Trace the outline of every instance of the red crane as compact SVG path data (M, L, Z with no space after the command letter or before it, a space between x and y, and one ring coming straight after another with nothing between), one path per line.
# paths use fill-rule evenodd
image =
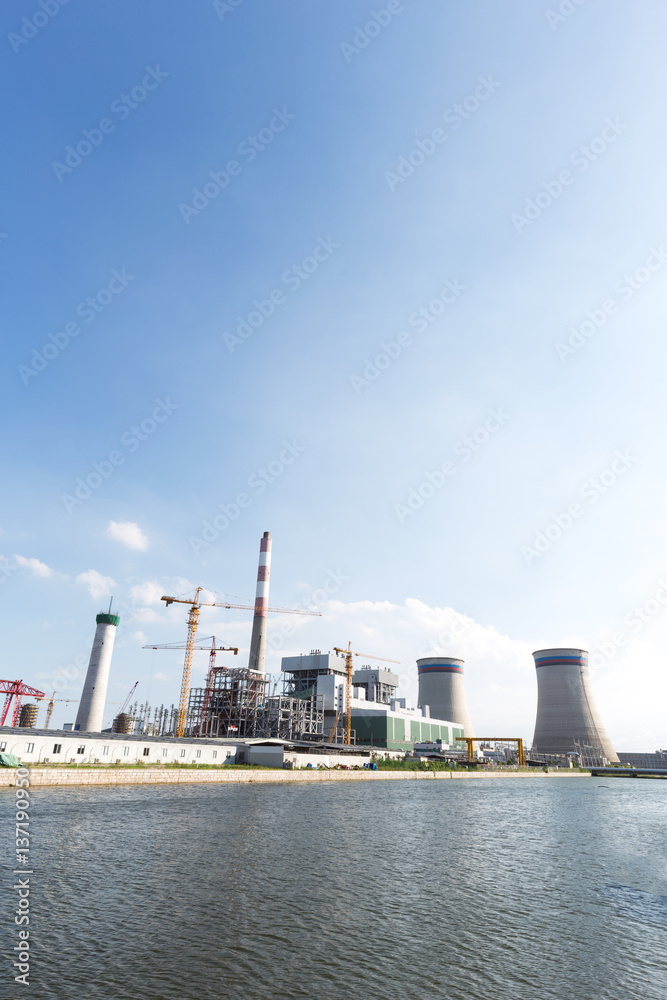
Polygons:
M37 699L43 699L46 697L45 693L29 686L24 684L22 680L14 681L0 680L0 694L5 694L5 700L0 721L0 725L4 725L8 714L12 698L16 699L15 701L11 725L15 727L18 722L22 700L25 696Z

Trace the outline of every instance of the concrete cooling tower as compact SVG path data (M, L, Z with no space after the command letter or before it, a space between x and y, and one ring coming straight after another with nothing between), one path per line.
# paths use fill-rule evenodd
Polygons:
M431 717L463 725L465 737L474 737L475 733L470 718L465 693L463 675L463 660L446 657L430 657L417 660L419 687L418 703L420 707L429 705Z
M82 695L75 723L75 729L84 732L101 732L103 723L103 714L107 691L112 653L116 631L120 618L114 614L101 613L96 616L97 626Z
M612 745L597 708L588 677L588 652L580 649L557 648L540 650L533 653L537 675L538 699L535 731L533 741L533 750L539 753L552 754L564 754L576 750L575 740L581 746L597 748L602 756L614 763L618 762L618 757Z

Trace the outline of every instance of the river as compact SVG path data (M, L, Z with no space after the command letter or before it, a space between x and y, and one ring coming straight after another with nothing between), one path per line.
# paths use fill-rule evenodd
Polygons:
M4 997L49 1000L293 1000L644 1000L663 1000L667 994L667 889L666 854L667 781L614 779L535 779L264 785L83 788L35 788L32 794L31 961L30 986L14 983L10 953L15 941L13 881L13 790L0 793L4 846Z

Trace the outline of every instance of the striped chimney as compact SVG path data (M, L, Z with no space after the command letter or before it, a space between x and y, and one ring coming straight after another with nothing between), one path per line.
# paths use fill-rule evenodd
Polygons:
M254 616L249 659L249 669L265 673L266 628L272 543L270 534L267 530L260 541L260 548Z

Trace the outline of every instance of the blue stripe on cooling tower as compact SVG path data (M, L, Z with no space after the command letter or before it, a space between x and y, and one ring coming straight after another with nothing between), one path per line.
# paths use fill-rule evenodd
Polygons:
M557 664L570 665L580 665L585 666L588 662L587 656L561 656L557 657L551 657L536 659L535 662L536 667L540 667L546 665L553 665Z

